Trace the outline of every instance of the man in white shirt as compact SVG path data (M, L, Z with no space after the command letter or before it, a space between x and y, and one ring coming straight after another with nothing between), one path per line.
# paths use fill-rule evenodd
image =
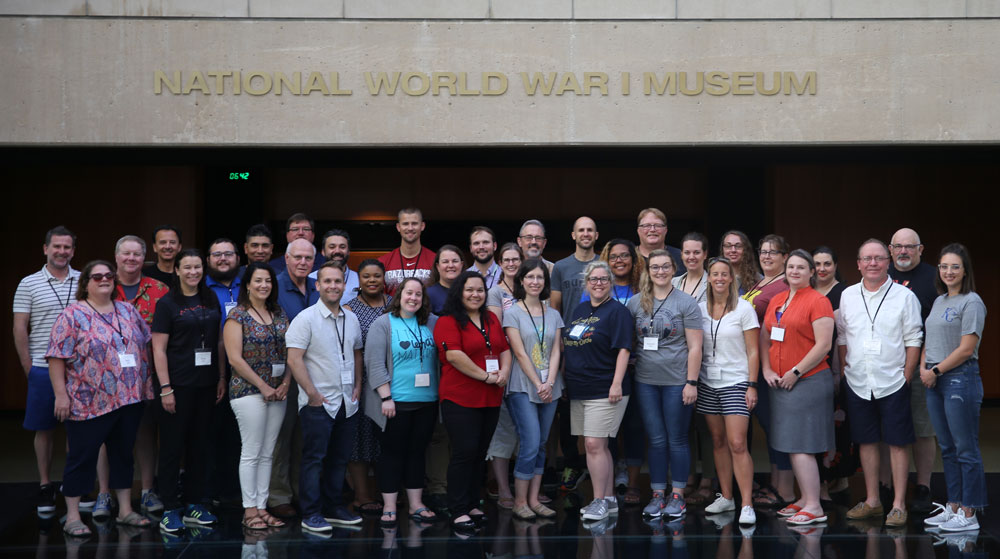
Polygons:
M330 523L357 524L362 519L346 507L342 495L346 469L355 435L363 368L361 330L357 315L340 305L344 289L344 272L337 262L327 262L319 269L317 287L321 300L297 314L286 332L287 366L299 386L298 405L302 429L303 447L299 494L303 529L315 532L328 532L332 530Z
M888 276L890 254L887 246L879 240L869 238L859 249L858 266L863 278L861 283L846 288L842 295L837 319L838 349L848 387L847 408L852 438L859 446L867 493L866 499L847 512L848 519L879 517L884 513L878 490L879 455L878 442L883 441L889 445L892 476L895 489L893 504L886 521L887 526L906 526L905 491L909 465L909 448L915 438L910 405L910 381L914 376L922 342L921 314L919 301L911 291L894 284Z

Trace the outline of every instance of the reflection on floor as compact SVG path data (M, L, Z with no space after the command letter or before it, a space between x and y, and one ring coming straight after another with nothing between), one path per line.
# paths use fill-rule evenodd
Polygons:
M581 522L578 511L586 493L555 494L553 506L560 512L555 521L524 522L513 518L510 511L498 508L495 501L486 500L487 520L479 533L466 539L452 534L445 523L426 527L405 520L395 529L381 529L377 517L367 517L360 527L335 530L331 536L317 536L303 532L297 524L268 532L243 530L240 509L217 509L222 521L214 528L190 528L177 537L162 535L157 529L120 528L111 523L96 523L85 517L95 534L78 542L64 536L59 523L61 509L49 520L41 520L33 513L36 485L24 483L0 483L0 498L5 505L0 511L0 556L34 558L51 557L124 559L134 557L166 558L195 557L258 559L365 557L463 558L509 557L609 558L638 559L642 558L769 559L774 558L927 559L934 557L1000 557L1000 518L980 514L981 530L951 535L935 534L924 529L920 520L912 515L907 528L887 530L880 519L869 522L849 522L845 520L846 509L861 497L861 478L855 475L847 492L836 495L833 504L827 503L828 523L804 527L792 527L776 517L773 510L758 509L758 524L752 528L736 525L736 512L707 517L701 507L690 506L685 518L672 521L644 521L640 506L622 507L617 516L590 526ZM1000 493L1000 474L988 474L989 501L997 503ZM943 491L941 475L936 473L933 483L936 496Z

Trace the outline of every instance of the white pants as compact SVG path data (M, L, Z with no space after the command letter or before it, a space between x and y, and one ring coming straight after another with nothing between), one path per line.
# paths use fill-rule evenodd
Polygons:
M231 400L230 403L238 423L242 442L242 446L239 467L239 476L244 508L265 508L267 503L274 447L283 421L287 401L265 402L260 393Z

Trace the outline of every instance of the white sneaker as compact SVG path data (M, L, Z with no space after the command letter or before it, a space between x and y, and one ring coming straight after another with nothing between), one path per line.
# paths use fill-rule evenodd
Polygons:
M718 514L724 512L735 510L735 504L733 499L726 499L721 493L717 493L717 499L709 505L705 507L705 512L708 514Z
M934 515L930 516L924 520L924 524L930 526L939 526L947 522L955 513L948 506L937 503L933 503L937 508L931 513ZM935 512L939 514L933 514Z
M583 520L590 521L596 521L603 520L609 516L608 511L607 502L604 498L593 499L591 504L586 507L582 517Z
M756 516L755 511L752 506L745 506L741 508L739 520L739 525L754 525L756 522Z
M964 513L956 513L947 521L937 527L944 532L961 532L979 530L980 526L976 516L966 517Z

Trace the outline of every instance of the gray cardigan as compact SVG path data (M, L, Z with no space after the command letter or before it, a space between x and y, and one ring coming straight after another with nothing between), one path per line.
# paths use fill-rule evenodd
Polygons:
M367 390L365 394L365 413L370 418L384 431L387 419L381 412L381 398L375 389L384 384L391 382L393 369L392 354L390 349L391 339L391 331L390 316L387 312L375 320L369 328L365 346L364 357L367 380ZM438 317L432 313L428 319L427 326L433 332ZM440 373L440 362L435 360L436 372Z

